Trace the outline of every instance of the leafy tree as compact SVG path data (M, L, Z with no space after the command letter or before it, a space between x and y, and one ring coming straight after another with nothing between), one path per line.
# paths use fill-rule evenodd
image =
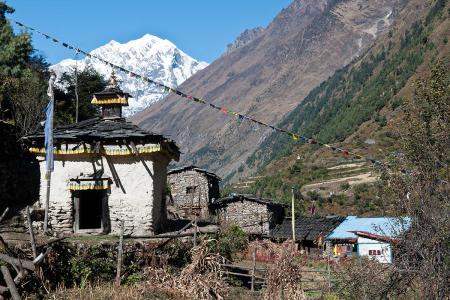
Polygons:
M449 178L450 146L450 116L448 99L450 99L450 75L448 67L444 63L439 63L433 67L431 77L417 82L415 96L406 103L405 108L407 121L402 135L403 149L402 155L394 159L394 163L397 167L397 172L386 172L385 179L387 188L385 198L391 200L396 200L396 206L398 215L411 217L411 226L405 236L399 240L397 246L394 271L390 276L391 282L384 290L384 295L401 292L407 289L415 288L421 291L425 299L444 299L450 295L450 288L448 284L450 277L450 237L449 233L450 225ZM406 273L405 270L414 270ZM407 170L405 174L402 170Z
M75 122L76 108L76 91L79 99L79 116L78 121L82 121L97 116L98 112L97 108L91 104L92 96L93 93L101 91L106 87L106 83L102 76L89 65L81 70L76 70L73 68L62 75L58 83L60 87L55 92L56 104L55 115L57 125L66 125Z

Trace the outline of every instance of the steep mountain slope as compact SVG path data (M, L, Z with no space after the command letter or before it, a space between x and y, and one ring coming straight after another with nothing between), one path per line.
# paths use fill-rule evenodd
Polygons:
M432 66L438 62L446 66L450 79L450 45L448 41L450 34L450 5L448 0L427 1L412 0L401 14L402 21L393 26L387 35L379 39L362 57L339 71L315 89L290 113L280 122L281 126L292 129L334 146L348 148L366 157L385 159L390 155L398 153L400 136L399 129L405 121L402 104L404 99L414 97L414 81L428 76ZM318 214L358 214L373 215L388 214L391 209L376 196L376 180L379 175L371 164L363 160L355 160L316 145L299 143L278 134L271 134L247 162L251 168L260 170L257 176L242 181L227 190L256 194L286 202L290 201L292 185L297 187L304 197L299 205L305 208L315 205Z
M257 27L252 29L248 29L243 32L237 37L233 43L227 45L226 54L230 53L230 52L247 44L252 41L258 37L264 32L264 28L260 27Z
M310 90L365 51L379 35L385 32L396 19L407 1L403 0L296 0L287 8L283 10L261 34L253 40L223 56L182 84L180 89L236 111L247 113L266 122L279 122L285 114L297 106ZM209 169L229 179L239 168L270 132L245 122L239 123L204 106L189 103L174 96L169 96L163 101L136 115L133 120L145 128L171 135L178 143L184 153L181 163L193 163Z
M96 55L135 72L164 83L175 87L179 85L198 71L207 66L207 63L198 61L189 56L179 49L172 42L147 34L139 39L130 41L124 44L119 43L113 40L107 44L90 52ZM129 116L148 107L152 104L160 100L167 95L164 91L159 91L144 82L140 82L124 74L116 74L121 83L121 87L126 91L130 93L133 97L130 101L130 106L125 109L125 114ZM76 66L80 69L84 68L87 64L91 64L95 70L109 79L111 69L94 59L86 58L80 60L66 59L50 67L58 74Z
M401 100L405 95L405 89L411 91L411 82L407 84L414 76L420 66L438 58L448 56L448 46L444 39L448 34L447 13L445 6L448 0L426 1L413 0L402 15L402 21L390 31L388 35L378 40L370 50L359 59L340 70L310 93L302 102L279 123L280 127L288 128L327 143L334 142L342 142L366 122L373 121L384 126L388 112L381 110L388 104L394 109L398 107ZM277 134L273 134L264 141L261 147L249 160L250 164L255 161L259 162L260 166L291 151L297 144L287 137ZM443 36L433 34L438 30ZM394 116L390 112L389 119Z

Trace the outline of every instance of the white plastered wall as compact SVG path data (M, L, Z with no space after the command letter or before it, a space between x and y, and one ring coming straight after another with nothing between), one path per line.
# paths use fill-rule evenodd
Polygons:
M108 156L114 167L125 191L116 185L109 165L104 156L100 158L78 155L55 156L55 164L51 182L49 214L49 226L53 231L63 233L73 233L74 215L72 192L68 188L68 181L81 175L88 175L94 172L93 163L98 171L103 166L104 173L101 177L109 177L113 182L108 193L108 202L111 230L111 234L118 234L120 222L123 219L125 226L125 234L138 235L151 235L161 230L166 219L165 205L163 203L163 192L165 191L167 167L169 160L166 156L158 153L140 155L146 165L136 156ZM46 167L45 160L40 163L41 175L41 182L39 206L44 207L47 183L45 177Z
M392 263L392 254L391 245L388 243L375 240L362 237L358 237L358 252L359 256L367 256L372 259L376 260L381 263ZM369 250L376 251L380 251L380 255L369 255Z

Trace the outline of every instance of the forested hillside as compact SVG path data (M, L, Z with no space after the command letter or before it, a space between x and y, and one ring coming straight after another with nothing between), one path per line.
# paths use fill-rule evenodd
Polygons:
M289 128L306 136L313 137L322 142L347 147L366 157L385 159L389 153L398 149L396 142L399 138L395 129L402 124L402 105L404 98L412 96L414 81L419 77L425 77L431 66L437 62L449 66L449 12L448 0L432 1L424 13L418 15L411 11L364 55L359 59L337 72L326 81L312 91L279 125L284 128ZM373 171L373 166L362 161L353 161L337 153L322 149L315 145L305 145L284 135L273 133L264 141L262 145L246 162L248 168L259 169L259 176L235 187L244 187L242 192L249 192L279 199L284 202L289 201L291 185L303 190L303 196L307 201L316 200L323 208L322 213L338 213L342 211L358 213L375 214L384 213L384 209L375 196L374 177L369 178L368 182L352 188L347 181L337 182L335 178L348 178L353 181L352 176ZM324 185L305 190L304 185L323 181ZM352 162L357 164L341 168L336 165ZM324 187L334 183L334 188ZM313 204L305 204L305 209Z

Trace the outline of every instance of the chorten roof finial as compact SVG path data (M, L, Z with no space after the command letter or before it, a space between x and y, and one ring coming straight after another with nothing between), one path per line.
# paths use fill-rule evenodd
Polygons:
M113 68L112 71L109 81L109 86L114 88L118 88L118 82L117 77L115 73L115 71Z
M119 87L118 80L115 73L113 68L108 84L104 90L100 92L94 93L91 103L102 106L102 117L122 117L121 106L128 106L128 99L131 95L125 92Z

